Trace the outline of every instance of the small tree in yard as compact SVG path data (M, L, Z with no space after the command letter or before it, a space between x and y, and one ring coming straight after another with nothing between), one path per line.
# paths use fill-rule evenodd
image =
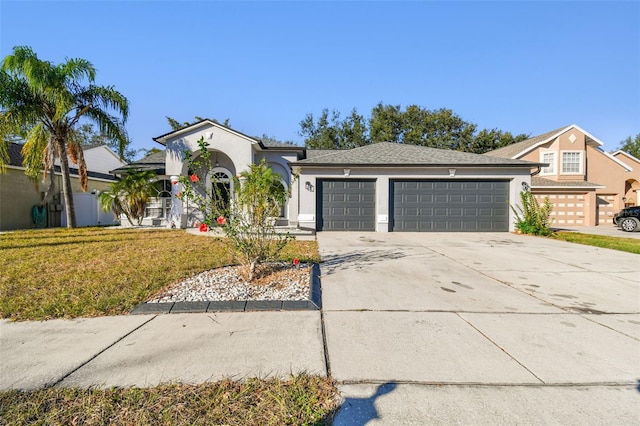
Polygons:
M99 201L102 209L105 211L111 210L119 218L123 213L131 225L134 226L133 220L139 227L144 217L146 206L151 197L157 195L157 191L155 187L155 173L152 171L138 171L126 175L119 181L111 184L110 189L99 193Z
M208 144L202 137L198 142L201 154L195 159L190 151L185 153L190 175L179 177L184 189L179 195L183 199L187 199L196 205L205 214L200 230L205 232L211 227L219 226L223 228L235 251L236 258L244 268L246 277L250 281L256 278L260 265L266 262L273 261L291 238L289 234L276 233L275 222L289 195L280 178L266 163L264 159L259 163L251 165L249 169L231 178L233 183L232 200L224 191L223 187L212 175L209 189L201 177L211 168L210 154L208 150Z
M542 205L540 205L534 195L529 191L523 191L520 193L521 197L522 206L518 206L518 212L512 205L512 209L515 214L516 218L515 226L521 233L528 234L548 236L552 234L550 227L551 221L550 216L553 206L549 201L548 197L545 197Z

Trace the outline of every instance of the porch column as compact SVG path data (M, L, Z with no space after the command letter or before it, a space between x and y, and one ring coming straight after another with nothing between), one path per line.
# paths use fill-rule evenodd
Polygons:
M168 219L168 228L184 228L183 221L183 205L182 201L178 198L177 194L183 190L183 186L179 181L179 176L170 176L171 185L171 197L172 203Z

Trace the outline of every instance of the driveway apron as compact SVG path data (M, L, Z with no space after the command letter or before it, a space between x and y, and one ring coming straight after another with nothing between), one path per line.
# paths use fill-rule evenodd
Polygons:
M532 418L555 398L563 394L569 402L564 411L585 413L575 418L575 422L593 420L593 410L601 414L603 420L624 423L640 419L640 414L629 401L640 401L640 392L636 389L640 375L640 276L637 255L540 238L503 233L321 233L317 236L323 260L321 271L328 362L333 376L340 384L345 403L335 422L339 424L361 424L359 418L397 423L429 418L423 411L427 400L445 410L442 419L456 420L455 413L449 412L447 399L456 396L459 405L469 408L483 401L492 415L475 417L476 423L493 423L518 416L509 407L517 407L523 419ZM584 411L577 404L598 406L600 400L617 400L620 408L614 415L607 407ZM405 411L392 408L402 393ZM505 389L516 389L505 402Z

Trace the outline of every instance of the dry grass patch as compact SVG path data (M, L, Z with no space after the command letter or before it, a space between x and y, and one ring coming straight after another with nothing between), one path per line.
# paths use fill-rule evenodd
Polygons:
M115 388L107 390L91 389L87 390L58 388L32 391L9 391L0 393L0 416L3 424L12 426L37 424L56 425L190 425L218 424L231 425L309 425L326 423L338 405L338 392L332 380L315 376L299 375L286 380L276 379L265 380L251 379L244 382L223 381L198 385L164 385L153 388Z
M57 229L22 231L0 234L0 317L16 320L37 320L41 319L123 314L172 283L206 270L234 264L233 256L228 241L222 238L207 238L187 233L183 230L82 228L73 230ZM291 241L282 253L282 260L289 261L296 257L303 261L320 261L316 241Z

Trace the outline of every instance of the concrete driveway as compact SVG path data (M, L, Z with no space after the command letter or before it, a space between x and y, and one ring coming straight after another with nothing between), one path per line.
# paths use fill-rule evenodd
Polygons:
M322 266L323 305L329 366L346 400L336 420L336 424L363 424L376 419L386 424L457 423L593 424L598 423L632 424L640 422L640 392L636 389L640 375L640 256L546 239L512 234L320 233L318 239L324 262Z

